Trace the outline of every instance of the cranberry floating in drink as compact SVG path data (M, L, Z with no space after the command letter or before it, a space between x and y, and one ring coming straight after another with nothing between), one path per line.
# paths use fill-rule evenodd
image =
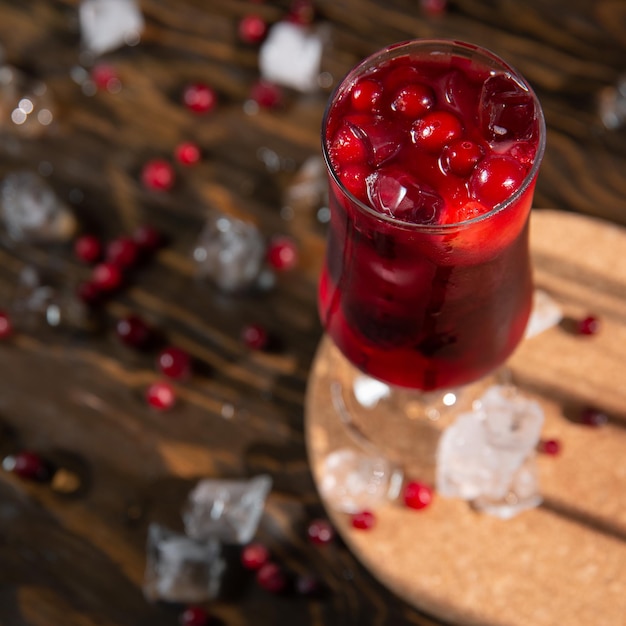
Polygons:
M329 171L331 217L326 258L319 290L320 313L327 332L347 359L366 374L393 385L425 391L447 389L475 381L499 367L522 339L531 308L532 287L527 223L544 142L543 115L533 91L517 73L496 56L473 45L455 42L423 41L395 45L363 61L344 79L332 98L324 119L323 148Z

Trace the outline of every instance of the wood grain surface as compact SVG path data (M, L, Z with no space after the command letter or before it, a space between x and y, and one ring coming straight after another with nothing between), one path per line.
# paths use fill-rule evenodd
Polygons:
M122 85L121 92L86 95L71 74L81 63L78 0L0 0L0 41L8 63L45 82L56 103L55 121L44 135L27 138L5 123L0 128L0 177L21 168L42 173L59 196L70 204L82 229L109 239L148 221L168 234L169 244L132 275L131 283L103 307L97 328L90 331L24 326L0 346L0 442L3 454L27 447L75 468L85 480L85 489L71 497L0 472L0 624L14 626L125 626L177 624L181 607L147 603L142 593L147 524L156 520L177 527L183 498L199 477L245 477L266 471L275 483L257 536L290 571L319 575L329 591L320 598L276 597L257 588L249 576L235 577L224 596L207 606L219 624L430 625L447 623L408 603L377 581L340 540L320 548L306 541L307 521L325 515L306 457L303 417L306 383L321 333L315 305L316 283L324 248L324 229L312 211L284 211L284 191L302 162L319 152L319 127L330 87L305 96L289 91L282 109L246 114L243 107L259 74L257 48L238 41L237 21L254 11L273 24L285 16L291 3L232 0L140 0L147 26L139 45L110 52L102 59L116 68ZM573 1L451 0L444 15L429 17L415 0L316 0L316 21L328 24L331 42L322 64L336 81L360 58L391 42L416 37L453 37L483 45L502 55L531 81L543 105L548 123L548 144L534 204L626 224L626 130L604 131L597 113L597 97L626 70L626 5L618 0ZM266 237L288 233L299 243L299 266L278 276L276 288L265 294L226 296L197 277L190 253L210 208L253 219ZM179 404L165 415L148 410L142 397L147 384L157 378L153 353L138 353L121 346L113 331L117 319L133 312L146 318L170 342L189 350L195 361L194 377L177 385ZM23 267L35 266L71 291L90 271L75 260L71 245L10 245L5 241L0 250L0 308L10 308ZM176 167L177 185L165 195L147 191L140 183L140 168L152 157L170 158L176 145L191 138L199 143L205 157L196 168ZM195 116L180 105L183 86L199 80L215 87L220 105L211 116ZM271 352L250 352L239 339L242 326L253 321L263 324L280 340ZM281 165L274 169L268 155Z

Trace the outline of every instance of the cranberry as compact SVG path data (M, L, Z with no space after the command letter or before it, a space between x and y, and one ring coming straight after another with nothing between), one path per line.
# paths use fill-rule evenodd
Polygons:
M431 16L439 16L445 13L447 8L447 0L420 0L420 5L423 11L427 14Z
M163 374L171 378L178 379L184 378L189 376L191 372L191 359L188 353L181 349L173 346L169 346L162 350L157 357L157 367Z
M458 117L451 113L446 111L433 111L425 115L414 123L412 127L411 134L413 142L418 146L423 148L429 152L439 152L444 146L461 137L463 130L462 124Z
M342 166L347 163L364 162L368 156L368 149L363 139L358 133L353 125L345 122L338 130L333 139L330 149L330 153L332 158L337 161L337 165Z
M181 626L207 626L210 622L210 617L206 610L201 607L194 606L192 607L188 607L180 616L179 622Z
M92 275L92 283L103 292L110 292L116 290L121 286L123 277L120 267L112 263L104 262L95 266Z
M561 450L561 444L559 440L553 439L549 439L545 440L542 440L539 442L538 449L539 452L547 455L555 456L559 454Z
M285 270L292 269L297 262L298 256L298 251L295 243L291 238L284 236L279 236L272 239L268 247L267 254L267 259L270 266L277 270Z
M307 536L311 542L317 545L322 545L327 544L333 540L335 535L335 532L333 527L328 520L322 519L314 519L309 524L307 528Z
M97 262L102 257L102 244L99 238L94 235L86 234L77 238L74 245L74 252L76 257L81 261L89 264Z
M604 426L608 421L608 415L604 412L598 409L589 407L583 410L580 417L580 422L588 426L597 427Z
M0 311L0 340L8 337L12 334L13 330L12 322L8 314L4 311Z
M430 505L433 498L433 491L431 487L423 483L412 481L405 486L403 496L404 502L407 507L419 510L427 507Z
M374 110L382 95L382 88L379 82L373 79L365 78L358 82L352 89L351 96L352 108L357 111L368 112Z
M357 198L363 201L367 196L367 187L366 180L370 172L369 168L362 164L351 164L342 168L339 176L345 188Z
M271 109L279 107L282 103L283 99L283 94L281 88L277 85L271 82L263 80L257 80L252 86L250 92L250 98L260 107L266 109Z
M512 158L507 156L491 155L482 160L475 168L469 182L470 192L478 201L489 206L494 206L508 199L522 184L525 174L524 168Z
M244 327L242 331L242 340L248 348L255 350L263 350L269 345L269 335L266 329L262 326L258 324L249 324Z
M91 78L98 89L103 90L114 91L118 90L121 85L116 71L114 67L108 64L102 63L95 65L91 71Z
M374 527L376 520L375 516L372 512L368 511L362 511L357 513L353 514L351 519L352 525L355 529L368 530Z
M407 117L414 118L421 117L434 106L435 100L435 95L431 88L420 83L414 83L400 88L396 94L391 104L391 109Z
M140 248L145 251L151 251L155 250L162 245L163 237L159 231L150 225L141 225L133 232L133 239Z
M313 22L315 15L314 7L312 0L293 0L291 4L289 12L287 16L287 21L303 26L307 26Z
M107 261L116 265L122 268L128 268L133 266L137 260L138 256L138 247L135 241L129 237L123 236L115 239L110 242L107 247L106 254Z
M176 147L174 155L177 161L183 165L188 166L197 164L201 158L201 152L199 146L192 142L183 142Z
M141 176L144 186L148 189L155 191L165 191L169 190L173 187L175 180L174 170L169 162L163 159L153 159L146 163L143 168Z
M268 29L266 21L258 15L252 15L244 16L240 21L238 27L238 33L241 40L246 43L251 44L259 44L265 37Z
M287 585L287 577L282 568L277 564L271 561L266 563L257 571L256 580L259 586L265 590L272 593L280 593L286 589Z
M590 315L578 321L577 326L577 333L584 335L594 335L598 333L600 329L600 321L596 316Z
M183 92L183 104L191 111L198 114L205 114L211 112L217 106L217 96L214 90L209 86L203 83L193 83L186 86Z
M38 453L31 451L21 451L16 454L6 457L3 461L3 466L6 470L11 472L23 479L43 482L47 481L51 478L52 472L51 466Z
M153 332L143 319L136 315L130 315L121 319L117 322L115 330L118 337L123 343L131 347L139 349L145 348L150 344L153 337Z
M244 547L241 554L241 562L244 568L251 570L258 570L267 563L269 562L270 556L269 550L263 544L257 543L253 543Z
M166 411L170 409L174 406L176 399L175 393L173 387L168 383L164 381L157 381L149 386L146 392L146 399L149 405L153 408L160 411Z
M77 295L80 300L86 304L92 306L99 304L102 298L102 292L98 286L91 281L87 281L79 284L77 290Z
M419 83L421 77L419 71L415 67L408 65L401 65L391 70L384 80L384 88L389 93L395 93L397 89L415 83Z
M444 167L452 173L458 176L464 177L468 175L482 158L484 154L484 150L480 145L468 140L457 140L445 148L443 154L443 159Z

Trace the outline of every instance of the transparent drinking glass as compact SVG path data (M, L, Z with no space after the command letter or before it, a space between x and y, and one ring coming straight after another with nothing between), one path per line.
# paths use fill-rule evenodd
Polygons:
M323 119L322 146L328 173L330 217L325 261L319 284L319 311L325 330L333 343L331 396L337 413L361 445L398 462L427 481L435 482L437 442L456 414L471 407L524 337L532 306L533 288L528 225L535 185L545 146L545 125L541 107L530 85L518 72L493 53L472 44L442 40L416 40L393 45L363 60L343 79L330 99Z

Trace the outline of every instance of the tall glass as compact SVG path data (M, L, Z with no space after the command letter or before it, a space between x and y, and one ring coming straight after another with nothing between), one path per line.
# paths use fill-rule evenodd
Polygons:
M506 361L523 337L531 309L533 288L528 242L528 222L536 180L545 145L545 127L541 107L531 87L519 73L491 52L463 42L423 40L397 44L368 57L346 76L331 98L324 117L322 139L329 180L330 221L326 257L319 287L319 311L326 331L347 364L336 378L341 394L335 398L343 419L370 444L404 460L407 455L414 461L420 445L427 447L424 429L416 418L416 407L431 421L440 417L444 407L457 404L463 389L493 373ZM375 401L355 399L355 385L362 383L365 376L385 384ZM383 396L394 403L393 416L378 417L372 408Z

